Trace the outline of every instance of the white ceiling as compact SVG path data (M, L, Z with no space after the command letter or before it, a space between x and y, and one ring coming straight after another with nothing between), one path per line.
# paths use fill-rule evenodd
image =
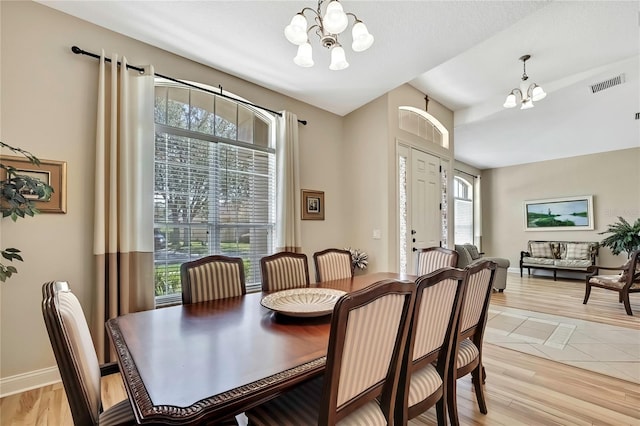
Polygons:
M117 32L226 72L337 114L345 115L403 83L409 83L455 112L454 134L456 159L483 169L640 146L639 120L634 120L635 113L640 111L640 91L638 81L640 65L639 1L370 1L342 0L345 11L354 13L365 22L375 38L375 44L366 52L356 53L350 49L350 33L341 37L351 67L342 71L329 71L329 53L310 35L316 66L301 69L291 61L297 49L284 38L283 30L293 15L305 7L317 7L314 1L45 1L41 3ZM523 65L517 58L525 54L533 55L527 63L528 80L542 86L549 95L531 110L505 109L501 106L507 94L519 84ZM592 95L588 86L624 73L625 84Z

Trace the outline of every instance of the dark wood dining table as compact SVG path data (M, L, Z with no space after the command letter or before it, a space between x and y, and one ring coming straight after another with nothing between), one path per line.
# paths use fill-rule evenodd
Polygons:
M314 318L292 318L275 313L259 304L265 293L258 292L232 298L170 307L124 315L107 321L106 327L116 352L124 383L138 423L190 424L215 420L235 415L271 398L310 378L323 372L329 339L330 315ZM393 273L373 273L352 278L323 282L317 286L353 292L385 279L405 279L413 281L416 276Z

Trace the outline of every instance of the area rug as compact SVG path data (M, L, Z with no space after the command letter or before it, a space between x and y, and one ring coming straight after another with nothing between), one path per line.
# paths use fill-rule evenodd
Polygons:
M640 331L621 327L519 309L491 305L485 333L484 342L566 364L640 384Z

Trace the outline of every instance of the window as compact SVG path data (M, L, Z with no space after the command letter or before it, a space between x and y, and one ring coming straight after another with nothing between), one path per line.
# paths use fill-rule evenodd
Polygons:
M156 305L178 302L181 298L180 265L184 262L212 254L241 257L244 261L247 286L259 288L260 276L260 258L273 252L275 228L275 175L274 122L273 117L224 97L167 83L161 80L156 82L155 121L154 262Z
M473 188L471 184L465 180L456 176L454 180L454 238L455 244L473 244Z

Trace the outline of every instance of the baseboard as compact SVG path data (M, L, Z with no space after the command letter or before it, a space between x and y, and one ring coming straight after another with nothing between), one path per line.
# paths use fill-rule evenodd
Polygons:
M56 383L61 381L61 379L57 366L51 367L20 374L8 377L0 378L0 398L38 388L44 386Z

